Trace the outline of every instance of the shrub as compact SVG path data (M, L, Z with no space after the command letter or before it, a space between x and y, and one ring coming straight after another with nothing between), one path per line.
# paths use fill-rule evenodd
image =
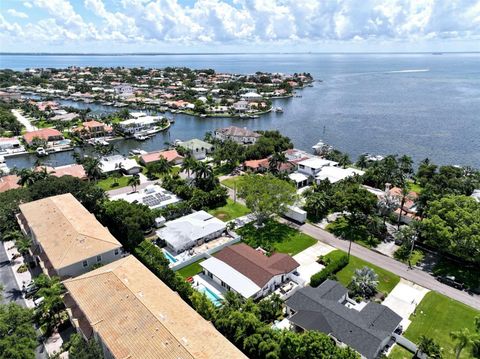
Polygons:
M28 269L27 265L26 264L22 264L22 266L21 264L17 270L18 273L23 273L27 271Z
M340 256L336 257L323 257L322 260L327 264L324 269L317 273L312 276L310 280L310 285L313 287L317 287L324 282L327 278L334 278L334 275L348 264L348 257L345 253Z

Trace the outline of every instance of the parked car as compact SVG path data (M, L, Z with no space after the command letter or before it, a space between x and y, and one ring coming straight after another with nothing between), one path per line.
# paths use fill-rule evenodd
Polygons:
M23 288L22 287L22 291L24 292L26 298L32 297L39 289L32 281L31 283Z
M464 289L464 285L462 283L458 282L454 276L439 276L438 275L437 280L443 283L458 289L462 290Z

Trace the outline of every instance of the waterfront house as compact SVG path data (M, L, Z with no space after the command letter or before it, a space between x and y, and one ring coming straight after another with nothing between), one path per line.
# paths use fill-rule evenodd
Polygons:
M397 208L394 212L396 216L400 216L400 221L407 224L414 220L420 220L420 217L417 216L417 207L416 202L418 198L418 194L410 190L405 197L404 203L402 208ZM388 186L385 192L397 199L398 203L401 204L402 199L403 195L402 193L402 189L398 187L388 188Z
M45 129L40 129L38 130L25 133L23 136L24 141L29 145L32 145L35 138L37 138L43 140L47 142L51 142L63 140L64 138L61 132L53 128L43 128Z
M197 139L192 139L187 141L176 141L176 145L188 150L193 157L198 160L204 159L209 154L214 151L214 146L211 144L201 140Z
M85 172L84 167L80 164L70 164L56 167L51 167L47 166L37 167L36 170L42 170L43 167L50 175L57 177L68 176L75 177L85 181L88 178Z
M77 127L73 131L79 134L83 138L89 139L92 138L104 137L111 134L113 130L112 127L105 124L101 122L95 120L91 120L82 123L82 125Z
M67 292L64 299L72 324L85 339L95 338L102 347L105 358L123 359L127 358L136 359L164 358L173 359L203 359L214 358L247 359L245 355L216 330L212 324L204 319L181 298L133 256L130 255L115 262L104 266L78 277L64 282Z
M14 137L0 137L0 153L7 153L16 152L24 150L19 141L18 138Z
M216 129L214 132L214 137L222 141L231 140L239 144L247 145L248 144L255 144L256 142L261 136L260 134L253 131L249 130L245 127L244 128L233 126L228 126L230 127Z
M166 243L167 248L171 253L176 254L180 253L219 237L226 229L226 224L222 221L202 210L165 223L164 227L156 231L157 237Z
M212 281L228 290L234 291L246 298L260 298L269 294L274 291L285 282L293 278L295 270L299 267L299 263L289 255L280 253L274 253L270 256L265 255L262 251L253 249L245 243L241 243L223 249L211 257L200 263L203 269L203 274L211 279Z
M318 157L313 157L308 159L298 162L298 172L302 173L310 177L316 177L323 167L330 166L335 166L339 163L332 161L328 160Z
M158 151L150 152L146 154L140 156L139 161L141 164L145 166L152 163L158 162L161 158L165 158L169 162L176 165L183 162L184 157L179 154L174 148L170 150Z
M100 162L100 166L102 173L107 174L117 172L123 173L131 175L137 174L141 172L141 166L133 159L128 158L121 155L113 155L111 156L102 157Z
M121 122L118 125L119 131L126 135L132 135L139 132L143 132L153 130L163 122L167 118L160 116L151 116L144 113L139 112L131 113L132 118Z
M248 101L242 100L236 102L232 105L235 112L239 113L243 113L247 111L248 109Z
M122 246L98 220L71 194L67 193L19 205L20 212L17 216L22 232L32 240L31 252L36 262L42 269L44 273L50 276L56 275L62 278L74 277L91 270L91 266L109 263L118 259L122 253Z
M173 204L177 203L182 200L174 194L164 189L158 185L150 185L145 188L139 190L135 192L130 192L118 194L119 195L110 196L110 200L124 200L130 203L136 203L143 204L147 206L152 209L161 208Z
M264 98L261 95L255 92L248 92L246 93L241 95L240 97L244 100L248 102L259 101L260 101Z
M295 331L314 330L319 331L328 335L340 345L348 345L359 353L363 358L372 359L379 357L382 351L392 338L394 332L403 318L387 307L373 302L365 303L357 303L348 297L348 290L338 282L328 279L317 288L305 287L295 292L286 302L288 318Z

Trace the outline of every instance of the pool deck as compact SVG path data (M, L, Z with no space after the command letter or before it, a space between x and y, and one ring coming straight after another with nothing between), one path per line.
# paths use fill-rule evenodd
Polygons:
M227 290L214 282L208 277L201 273L194 276L193 279L192 285L195 289L200 286L203 286L208 289L221 299L223 300L224 299L223 292L224 294Z

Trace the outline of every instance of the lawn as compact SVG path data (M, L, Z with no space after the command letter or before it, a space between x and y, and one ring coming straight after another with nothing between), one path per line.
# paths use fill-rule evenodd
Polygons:
M463 266L442 257L435 265L433 269L433 274L437 276L454 276L458 282L462 283L471 290L478 293L480 290L480 277L475 269L475 268L464 265Z
M235 183L237 183L241 178L241 176L238 176L234 177L230 177L221 181L222 184L232 189L234 188Z
M207 211L212 215L226 222L250 213L249 209L243 205L239 203L234 203L232 199L227 199L227 205Z
M184 278L192 277L202 271L202 266L201 268L200 263L205 260L203 259L200 260L195 262L189 265L178 270L177 273L178 273Z
M465 328L469 328L470 332L474 332L474 317L480 315L480 311L474 309L440 294L432 291L427 294L417 307L415 313L409 317L412 322L405 332L404 336L414 342L418 342L421 335L425 335L432 338L444 348L443 353L445 358L454 358L454 353L453 349L454 344L450 337L450 332L459 330ZM461 358L471 358L469 348L465 348L462 352Z
M389 359L412 359L414 354L399 345L395 345L391 352L388 356Z
M388 294L396 285L399 281L400 277L392 273L372 264L354 256L350 256L350 260L348 265L336 274L337 279L345 286L346 286L350 283L356 269L359 269L365 266L367 266L371 268L375 271L379 278L378 291ZM326 255L326 257L333 257L339 254L340 250L336 250Z
M254 224L251 223L237 230L237 233L243 237L243 241L254 248L261 247L270 252L275 252L286 253L292 256L311 246L317 242L314 238L302 233L295 229L285 224L280 223L273 220L268 220L262 228L256 228Z
M377 246L380 242L380 240L370 235L365 225L351 227L348 222L343 216L333 222L327 225L326 229L330 232L338 237L350 240L351 239L355 242L365 247L369 248L373 248Z
M115 177L111 176L100 180L95 184L104 190L107 191L128 186L128 181L130 177L123 176L121 177Z

